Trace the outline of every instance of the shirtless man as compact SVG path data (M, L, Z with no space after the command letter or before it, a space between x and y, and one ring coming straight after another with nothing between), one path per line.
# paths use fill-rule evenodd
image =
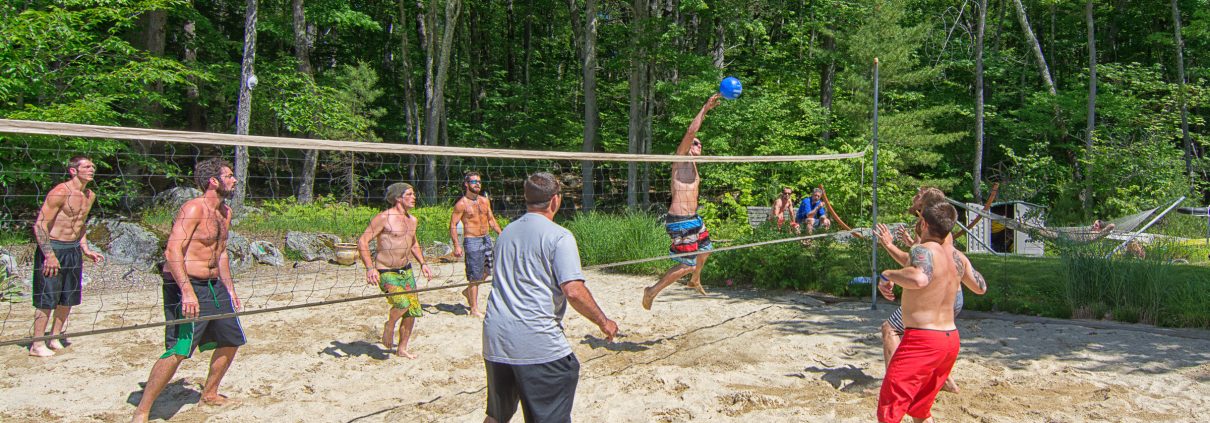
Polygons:
M674 162L672 166L671 191L671 202L666 219L666 230L672 240L670 250L672 254L690 253L700 251L710 251L712 247L708 233L701 218L696 213L701 179L695 162ZM664 274L655 285L645 288L642 303L645 309L650 310L655 297L665 288L692 271L692 276L689 286L695 288L700 294L706 294L700 283L700 273L710 253L702 253L695 256L678 257L671 259L678 263ZM704 120L706 113L720 103L721 95L716 93L708 99L690 125L675 153L677 155L697 156L702 154L702 143L696 136Z
M883 345L884 363L888 364L899 345L905 329L902 318L902 309L898 307L882 325L881 329ZM909 254L895 246L889 230L885 224L879 224L875 231L876 238L892 259L902 266L908 266L910 262ZM924 207L945 201L945 194L937 188L920 188L908 209L909 213L919 216ZM983 281L983 277L967 260L963 266L971 271L965 273L962 283L978 295L983 295L986 290L979 290L979 281ZM897 236L900 242L909 247L917 243L904 227L900 227ZM956 294L954 305L954 316L958 316L962 310L964 301L963 293L960 288ZM959 387L952 377L946 380L941 390L954 393L959 393ZM942 244L948 246L953 246L953 236L949 233ZM895 299L892 291L888 290L883 293L890 302ZM916 237L920 237L919 226L916 226ZM966 260L965 255L961 257Z
M367 270L366 277L368 284L376 285L385 293L398 292L402 293L387 296L386 300L390 306L388 320L384 326L381 342L388 350L395 347L397 355L413 359L417 357L408 350L408 345L414 325L415 318L423 315L417 294L404 292L415 290L417 286L412 270L412 256L420 263L422 274L429 280L433 276L426 263L416 235L417 219L409 213L416 205L415 191L411 185L404 183L394 183L387 188L385 199L391 207L375 216L358 240L359 253ZM368 243L373 239L377 239L377 254L371 254ZM399 324L398 344L392 345L397 320Z
M772 208L772 214L776 217L778 231L782 230L782 228L786 219L785 216L787 212L792 209L793 199L792 200L793 189L789 187L783 187L781 195L774 201ZM790 225L791 229L794 233L798 233L798 223L792 220Z
M463 244L466 249L465 267L467 280L471 282L483 281L491 271L493 255L492 239L488 231L493 229L498 236L502 230L494 216L489 198L482 194L482 185L481 176L476 172L468 172L464 177L464 195L454 204L450 224L450 236L456 257L463 257ZM461 292L467 299L471 315L482 319L483 315L478 306L478 285L470 285ZM459 244L457 224L462 223L465 239L463 243Z
M194 175L195 181L204 195L184 203L173 222L165 250L165 263L162 269L162 288L165 320L170 321L232 313L242 308L233 284L226 247L232 217L231 208L224 202L234 194L237 181L230 163L218 158L212 158L196 164ZM238 348L247 342L237 316L165 326L166 350L154 364L131 422L145 422L156 399L174 375L180 364L196 350L214 350L201 397L202 402L209 405L224 405L228 398L218 393L218 386L233 360Z
M45 330L53 312L54 321L50 335L61 335L72 306L81 304L82 274L82 258L87 257L95 263L104 260L102 254L90 250L86 237L85 221L97 196L85 186L94 180L96 165L86 156L75 156L68 161L67 172L70 179L57 185L49 191L33 226L37 245L32 283L33 293L32 301L36 310L33 326L33 337L45 336ZM29 350L31 356L48 357L64 347L59 338L44 342L40 341L32 343Z
M920 226L921 242L911 247L909 267L882 271L879 289L886 296L895 284L904 288L902 304L905 333L889 364L880 392L876 417L881 422L899 422L905 414L912 416L915 422L932 421L931 410L934 399L947 378L959 351L959 336L954 320L953 309L956 293L960 289L960 282L969 270L964 256L950 245L943 244L957 220L957 211L947 203L937 203L923 208ZM983 284L979 290L987 290Z

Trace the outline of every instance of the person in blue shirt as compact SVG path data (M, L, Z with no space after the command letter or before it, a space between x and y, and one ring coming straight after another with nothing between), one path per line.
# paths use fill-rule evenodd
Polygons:
M831 223L828 217L822 200L823 190L820 188L815 188L811 196L802 200L795 215L795 223L800 225L806 228L808 234L812 234L814 229L822 226L825 230L830 229Z

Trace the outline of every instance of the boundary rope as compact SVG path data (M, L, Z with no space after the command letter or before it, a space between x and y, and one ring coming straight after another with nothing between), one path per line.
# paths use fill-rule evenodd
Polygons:
M19 120L0 119L0 133L153 141L230 146L269 147L288 149L317 150L374 153L389 153L410 155L455 156L467 157L599 161L730 163L809 161L847 159L863 157L865 152L811 155L755 156L692 156L640 154L564 152L463 147L432 146L403 144L359 142L263 136L247 136L227 134L76 124Z

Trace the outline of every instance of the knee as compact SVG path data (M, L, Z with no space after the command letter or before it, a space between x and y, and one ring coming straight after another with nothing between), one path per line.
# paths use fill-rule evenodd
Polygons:
M882 338L884 342L898 337L898 333L890 323L886 321L884 321L881 326L881 332Z

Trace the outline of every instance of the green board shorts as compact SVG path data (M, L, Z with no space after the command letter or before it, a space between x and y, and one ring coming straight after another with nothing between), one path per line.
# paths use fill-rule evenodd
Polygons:
M201 321L165 326L165 338L166 350L160 358L165 358L175 355L189 358L195 350L206 351L222 347L238 347L247 343L238 317L229 317L221 319ZM192 278L191 283L199 304L199 317L233 313L234 308L230 294L224 285L217 279L200 280ZM182 293L170 273L163 272L163 292L165 321L179 320L185 318L181 308Z

